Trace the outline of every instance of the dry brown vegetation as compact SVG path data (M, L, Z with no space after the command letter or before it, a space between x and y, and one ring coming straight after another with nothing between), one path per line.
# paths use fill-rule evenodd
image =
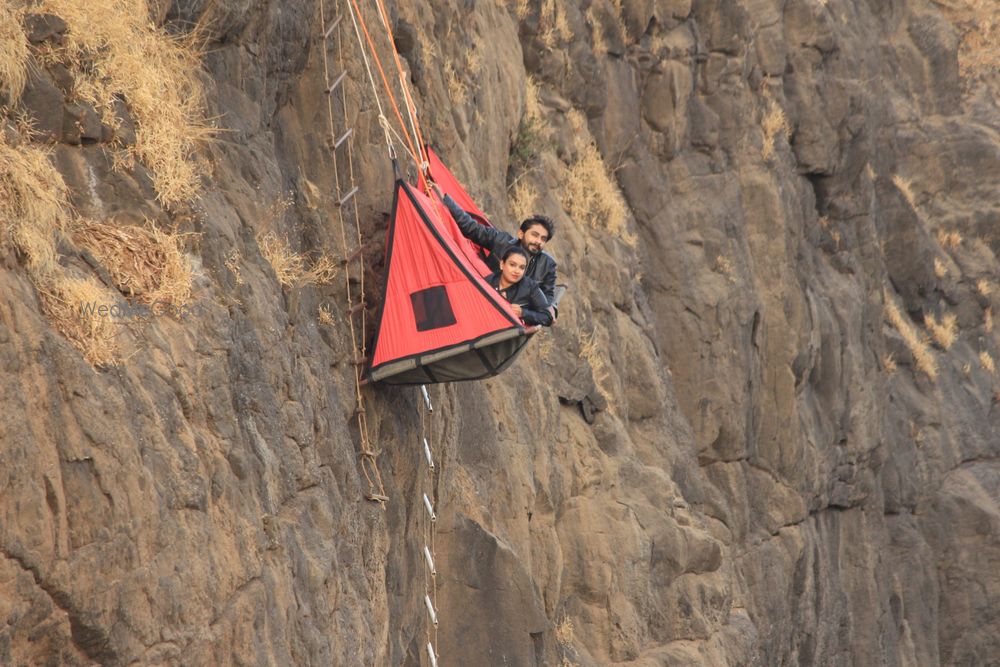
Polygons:
M10 2L0 2L0 93L6 94L10 103L16 100L22 92L27 80L27 66L29 54L29 44L22 25L24 11L24 7L14 7Z
M884 296L886 317L890 323L900 334L914 358L917 370L924 372L927 376L933 380L937 378L937 369L933 354L924 338L900 311L892 299L889 293L885 291Z
M898 174L892 177L892 181L909 204L915 211L917 207L916 198L912 188L912 181Z
M192 287L192 267L183 251L181 234L163 232L147 220L147 227L127 226L81 219L72 225L71 237L77 246L87 249L108 271L117 288L124 294L147 304L169 304L180 307L190 302Z
M780 135L787 141L790 135L791 127L784 111L777 101L769 99L767 103L768 108L762 119L761 124L763 132L763 141L761 153L762 158L766 161L773 157L776 145L776 138Z
M112 291L58 263L57 239L63 234L105 267L111 280L122 292L146 303L163 302L182 306L191 296L191 269L180 246L180 236L151 227L119 227L109 222L76 220L69 205L67 187L45 149L32 144L32 130L23 111L14 105L26 79L31 54L43 66L64 65L75 82L70 98L93 105L108 126L118 130L127 109L135 125L135 143L111 155L117 166L137 160L148 168L159 199L165 206L184 202L197 192L199 179L193 156L198 143L209 134L203 119L198 55L191 42L171 37L150 22L146 0L41 0L31 4L31 10L60 16L68 28L61 43L30 46L24 34L24 3L0 2L0 85L9 106L3 110L9 125L0 138L0 243L16 249L39 293L44 314L94 365L108 365L117 360L119 323L114 317L82 315L83 304L112 306L116 303Z
M195 148L211 134L204 121L204 95L196 73L200 70L199 56L191 38L184 40L170 36L149 22L149 10L145 0L42 0L39 10L60 16L68 26L65 45L47 56L66 65L75 78L74 96L92 104L107 125L117 129L122 121L116 105L125 102L136 123L136 143L127 149L125 163L136 158L149 169L159 200L167 207L193 198L199 188L199 176L194 157Z
M983 351L979 353L979 359L982 367L986 370L992 374L996 374L996 369L994 361L991 355L987 351Z
M544 47L551 50L560 44L566 44L572 39L573 35L564 11L556 0L542 0L540 8L539 25L539 38Z
M67 189L62 177L50 162L48 150L24 144L14 145L7 144L0 132L0 220L5 243L10 243L25 257L28 268L35 275L49 274L56 265L56 233L65 228L69 219Z
M957 319L954 314L945 314L939 322L933 314L925 314L925 325L936 343L944 350L949 349L954 343L958 336Z
M949 231L941 229L937 233L937 240L941 246L951 249L957 249L960 245L963 239L960 233L956 230Z
M563 207L571 218L617 237L633 247L637 242L636 236L627 229L628 211L623 197L617 185L610 175L595 143L591 137L582 113L574 110L570 112L570 122L576 138L574 148L577 157L564 173L561 179L560 197Z
M280 284L285 287L301 287L312 284L330 284L340 272L336 264L329 256L322 255L311 264L306 256L294 251L287 240L273 232L267 232L256 237L262 254L272 267Z
M1000 8L995 0L934 0L949 20L953 22L961 35L958 56L960 74L968 80L974 80L985 76L994 75L1000 70Z
M119 325L114 318L94 314L86 315L82 312L85 303L95 307L114 305L115 298L94 279L63 276L45 278L38 284L43 310L55 328L61 332L83 355L88 362L96 366L107 366L115 364L119 358L119 347L117 339Z
M890 353L883 357L882 362L884 368L889 374L894 373L897 369L897 365L894 356Z
M611 377L609 362L605 360L606 352L604 347L598 339L598 332L594 330L587 334L581 335L579 357L590 366L595 384L599 392L608 403L610 414L617 414L617 405L615 401L615 393L607 387Z

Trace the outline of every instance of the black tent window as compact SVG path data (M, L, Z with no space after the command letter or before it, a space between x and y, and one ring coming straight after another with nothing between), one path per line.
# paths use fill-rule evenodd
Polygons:
M417 331L425 331L449 326L455 324L456 320L444 285L429 288L415 292L410 295L416 323Z

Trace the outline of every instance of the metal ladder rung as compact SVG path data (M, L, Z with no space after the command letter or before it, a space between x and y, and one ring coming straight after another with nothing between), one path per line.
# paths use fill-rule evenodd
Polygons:
M325 91L328 94L332 94L336 89L342 82L347 75L347 71L345 70L335 79L333 83L328 86Z
M431 522L436 522L437 517L435 513L431 502L429 498L425 492L423 495L423 501L426 509L429 515Z
M333 149L335 150L341 146L353 133L353 128L349 128L339 139L336 139L333 145Z
M432 602L429 595L425 595L424 601L430 618L434 626L438 626L438 620L437 615Z
M346 204L359 190L359 186L354 186L338 203L339 207L343 208Z
M339 24L343 16L342 14L336 17L331 23L324 33L324 39L328 39L333 31Z
M433 472L435 471L435 467L432 455L428 441L426 437L423 440L423 447L426 460L430 471Z
M424 549L424 555L431 575L436 576L437 572L434 563L432 555L429 549L425 544Z

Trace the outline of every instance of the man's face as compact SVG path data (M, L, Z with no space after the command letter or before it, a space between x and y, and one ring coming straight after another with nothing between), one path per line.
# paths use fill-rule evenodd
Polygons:
M523 248L532 254L538 254L544 247L549 235L544 226L540 224L530 226L527 231L518 230L518 237Z
M524 274L526 266L526 259L521 255L513 252L507 259L501 262L501 274L505 281L512 284L520 281Z

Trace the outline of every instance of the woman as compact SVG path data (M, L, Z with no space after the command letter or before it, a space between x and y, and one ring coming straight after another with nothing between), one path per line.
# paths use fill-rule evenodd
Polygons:
M550 326L553 321L548 302L538 282L524 275L529 258L527 252L519 246L511 246L502 253L500 264L500 269L486 278L487 282L510 303L513 311L528 325Z

